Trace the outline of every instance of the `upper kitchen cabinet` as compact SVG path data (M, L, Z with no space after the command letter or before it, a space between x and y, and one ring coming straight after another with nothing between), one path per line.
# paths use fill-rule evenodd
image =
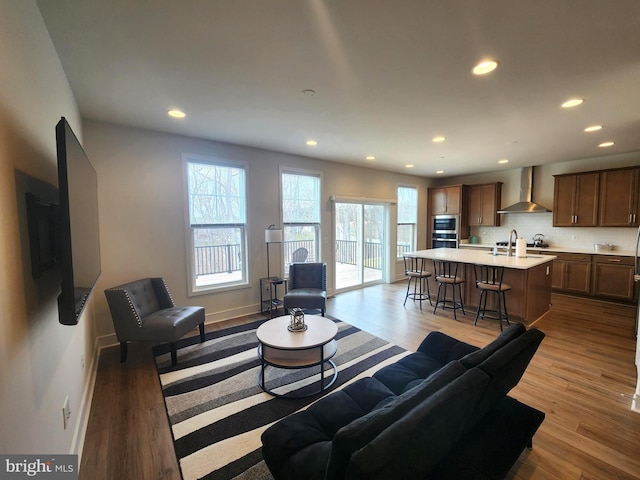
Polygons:
M640 168L635 168L631 169L611 170L601 172L600 189L600 204L599 225L608 227L623 226L638 226L640 223L640 217L639 213L640 207Z
M496 182L498 183L471 185L468 188L468 222L469 226L500 226L500 218L497 212L501 205L501 196L502 182Z
M463 185L455 185L451 186L432 188L428 189L429 210L432 215L445 214L462 214L463 196Z
M553 218L553 225L558 227L571 226L593 227L598 225L598 197L600 173L596 172L561 175L555 175Z

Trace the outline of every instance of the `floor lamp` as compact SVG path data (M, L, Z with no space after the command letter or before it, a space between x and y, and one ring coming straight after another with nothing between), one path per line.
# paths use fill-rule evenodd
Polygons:
M282 229L276 227L272 223L265 231L265 242L267 246L267 277L270 278L270 272L269 249L269 243L282 243L283 237L282 233Z

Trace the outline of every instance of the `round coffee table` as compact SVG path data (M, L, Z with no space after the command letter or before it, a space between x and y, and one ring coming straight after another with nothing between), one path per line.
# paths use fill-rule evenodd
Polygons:
M305 315L306 330L293 332L288 330L290 316L283 316L272 319L260 325L256 332L259 343L258 354L261 360L261 370L258 382L264 391L275 396L285 396L289 398L297 398L311 396L321 392L332 386L337 377L338 369L332 359L337 350L337 343L335 339L338 330L337 326L333 321L321 316L313 315ZM265 378L265 369L267 365L287 369L301 369L320 365L320 376L319 389L311 393L302 395L279 394L266 387ZM333 377L325 386L324 369L326 362L333 366Z

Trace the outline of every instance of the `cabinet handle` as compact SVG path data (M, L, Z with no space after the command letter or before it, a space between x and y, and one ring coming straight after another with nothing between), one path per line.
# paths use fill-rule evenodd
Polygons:
M633 214L630 213L629 216L629 222L630 224L633 223Z
M619 259L608 259L608 262L621 262L621 260Z

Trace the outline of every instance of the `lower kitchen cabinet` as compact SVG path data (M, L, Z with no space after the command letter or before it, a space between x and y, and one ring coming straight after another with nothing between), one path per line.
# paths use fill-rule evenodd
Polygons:
M552 286L554 290L622 301L633 301L636 296L635 283L633 279L634 263L633 257L609 255L598 255L563 253L556 253L550 252L558 257L554 262Z
M591 282L592 260L591 255L582 254L556 253L557 258L554 262L552 288L572 293L578 293L587 295L591 293Z
M593 272L592 295L600 297L605 297L628 301L634 300L634 291L635 285L633 277L634 275L634 261L633 257L629 257L608 255L595 255L593 263Z

